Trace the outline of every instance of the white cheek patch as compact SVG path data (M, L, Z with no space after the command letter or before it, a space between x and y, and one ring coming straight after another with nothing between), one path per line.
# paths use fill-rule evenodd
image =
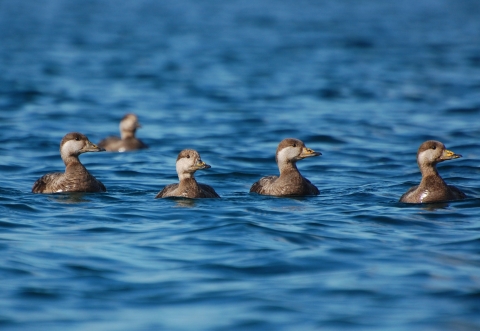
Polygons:
M69 153L75 150L74 141L70 140L69 139L62 147L62 152Z
M76 152L82 148L83 144L81 141L69 140L62 146L62 150L61 153L64 154L72 154Z
M435 154L435 150L429 149L419 153L418 158L418 162L421 164L425 163L426 160L433 160L436 158Z
M278 163L282 163L290 159L293 159L297 154L296 150L295 149L290 147L286 147L279 151L277 155L277 161Z
M135 121L136 120L132 117L128 117L128 118L121 122L120 129L120 130L124 130L126 131L130 130L134 127Z
M284 149L280 150L277 155L277 158L278 162L285 160L287 156L287 152L285 147Z
M191 159L186 158L182 158L176 162L176 165L177 171L179 170L183 171L189 168L190 164L189 160Z
M182 158L176 162L176 169L178 176L179 174L180 179L183 177L190 177L190 176L186 174L188 172L189 168L193 166L193 159L191 158Z

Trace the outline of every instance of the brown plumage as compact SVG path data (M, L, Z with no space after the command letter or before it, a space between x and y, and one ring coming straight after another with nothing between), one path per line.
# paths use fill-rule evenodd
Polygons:
M177 197L192 198L218 198L220 197L211 186L205 184L197 183L197 182L194 176L195 171L210 168L211 166L203 162L198 152L190 149L185 149L180 152L177 158L176 164L176 168L179 179L179 183L168 185L157 194L155 198Z
M80 133L72 132L64 136L60 145L60 153L66 167L65 173L50 173L43 176L36 181L32 188L32 193L47 193L70 192L105 192L106 189L104 185L92 175L91 175L79 160L79 155L86 152L92 152L105 151L103 149L90 142L86 136Z
M137 117L135 114L126 114L122 119L119 126L121 134L121 138L116 136L111 136L104 139L98 143L98 146L103 148L108 151L120 152L129 151L148 148L148 146L142 142L142 141L135 137L136 130L141 127Z
M426 203L465 199L467 197L461 190L454 186L446 184L439 174L436 168L437 163L462 157L462 156L446 149L443 143L431 140L422 143L417 152L417 162L422 175L422 179L419 185L412 187L400 198L399 202L410 203Z
M288 138L281 141L276 152L276 160L280 172L280 176L270 176L264 177L252 185L250 192L266 195L281 196L294 196L317 195L320 193L317 187L301 175L296 166L296 162L305 158L317 156L322 154L306 147L304 143L300 140L292 138Z

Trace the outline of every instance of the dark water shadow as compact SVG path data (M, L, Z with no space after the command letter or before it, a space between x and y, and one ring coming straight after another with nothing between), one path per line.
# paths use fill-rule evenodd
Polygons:
M425 203L413 203L395 202L396 206L400 208L419 208L423 210L431 211L435 211L441 209L446 209L450 206L449 202L445 202Z
M192 208L196 206L197 205L195 200L193 199L181 198L177 198L175 199L174 199L176 203L176 207L183 208Z
M432 211L436 211L442 209L447 209L450 205L450 203L448 202L437 202L435 203L431 203L421 204L423 205L422 208L423 210Z
M301 196L289 195L281 196L271 195L267 195L259 194L255 192L250 192L246 194L252 197L262 197L266 199L284 199L288 200L305 201L314 198L318 197L320 195L311 195Z
M92 201L88 199L85 197L89 194L88 193L82 192L70 192L72 193L67 193L55 194L49 195L48 199L55 202L59 203L70 204L82 203L86 202L90 202Z
M476 207L480 206L480 198L473 197L475 198L468 198L460 200L449 201L445 201L430 203L409 203L397 202L395 203L398 207L403 208L414 207L418 207L424 210L430 211L434 211L443 209L447 209L452 206L456 206L461 208Z
M175 201L175 207L182 208L192 208L196 206L197 205L196 200L196 199L185 198L181 197L166 197L158 200L168 200Z

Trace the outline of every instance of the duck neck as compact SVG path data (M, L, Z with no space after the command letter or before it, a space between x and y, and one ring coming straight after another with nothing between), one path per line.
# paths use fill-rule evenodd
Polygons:
M191 181L191 180L195 181L194 173L187 172L183 172L185 173L178 174L178 177L180 182L185 181Z
M180 179L179 187L181 188L190 187L194 187L198 186L198 184L195 178L192 175L192 177Z
M121 133L121 139L124 140L130 138L134 138L135 136L135 130L122 130Z
M436 165L434 164L426 164L422 165L419 165L420 170L422 175L422 177L426 177L433 176L440 177L440 176L436 168Z
M441 177L438 172L435 164L431 164L433 165L426 165L420 168L422 176L422 179L421 184L430 185L432 185L434 182L438 184L446 186L446 184Z
M298 170L295 162L284 162L279 164L280 177L291 176L301 176Z
M79 160L78 156L70 156L64 160L65 166L66 166L65 173L67 175L75 173L75 174L82 173L88 173L88 172L84 166Z

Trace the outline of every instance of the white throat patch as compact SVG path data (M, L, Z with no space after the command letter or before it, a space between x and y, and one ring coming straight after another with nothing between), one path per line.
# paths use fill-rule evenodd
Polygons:
M179 179L182 180L182 179L194 177L194 174L189 172L188 170L194 165L194 159L192 158L182 158L176 162L176 169Z

